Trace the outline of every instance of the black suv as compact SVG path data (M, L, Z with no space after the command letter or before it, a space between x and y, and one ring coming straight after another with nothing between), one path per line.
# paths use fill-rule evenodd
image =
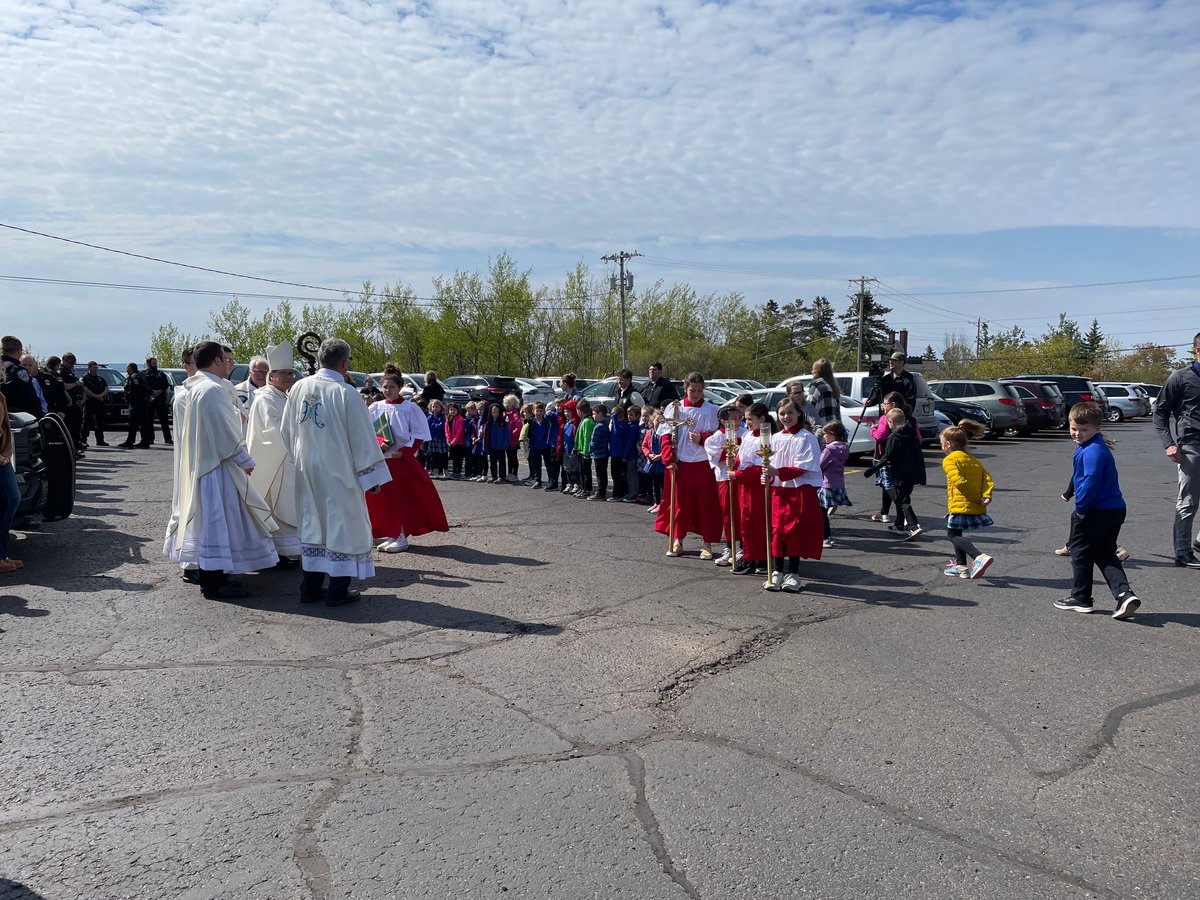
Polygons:
M128 422L129 414L129 408L125 400L124 394L125 374L110 367L98 367L97 373L107 384L109 391L108 396L105 400L106 418L107 422L124 424Z
M1098 406L1105 417L1108 413L1108 404L1106 398L1096 388L1092 381L1083 376L1061 375L1018 375L998 380L1004 383L1019 381L1034 381L1049 382L1057 385L1064 399L1067 414L1074 405L1083 402L1091 402Z
M9 421L14 440L14 461L20 498L14 522L20 522L39 516L46 522L68 517L73 510L76 483L75 450L63 420L56 414L43 416L40 420L27 413L9 413Z
M502 401L504 397L510 394L514 395L520 400L522 396L522 389L514 377L490 375L455 375L442 380L443 386L466 392L472 401L488 400L493 402Z

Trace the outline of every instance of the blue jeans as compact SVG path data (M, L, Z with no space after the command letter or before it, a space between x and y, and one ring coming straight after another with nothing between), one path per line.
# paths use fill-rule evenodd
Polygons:
M10 528L15 517L20 500L20 495L17 483L15 471L11 465L0 466L0 559L8 559L8 549L10 534Z

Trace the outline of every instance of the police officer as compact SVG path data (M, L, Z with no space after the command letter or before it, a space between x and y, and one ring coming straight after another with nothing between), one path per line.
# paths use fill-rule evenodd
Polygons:
M51 365L55 357L47 361L47 366L53 368L60 378L68 398L69 404L64 416L78 455L83 456L84 446L82 429L83 419L83 406L85 398L82 384L74 370L77 360L73 353L69 352L63 355L61 367Z
M159 369L157 359L149 356L146 361L146 369L144 375L151 392L149 407L149 426L152 443L154 426L156 419L161 428L164 441L168 446L173 445L173 441L169 421L169 407L168 398L170 383L167 374Z
M42 404L28 371L19 363L23 352L23 345L20 339L12 335L0 337L0 358L3 364L4 378L0 388L6 399L9 412L25 412L40 418L43 414Z
M95 360L87 362L87 372L80 380L84 393L85 401L82 431L82 441L85 446L90 431L94 429L96 436L96 445L105 447L109 446L104 439L104 427L107 413L105 401L110 393L107 383L98 373L98 364Z
M130 410L128 431L126 440L117 446L128 449L133 447L135 434L140 432L141 440L136 446L141 449L150 448L153 436L150 415L150 402L151 390L145 377L134 362L130 362L127 367L126 381L124 386L125 400Z
M897 391L904 397L906 405L910 411L915 407L917 396L916 382L912 374L905 369L906 361L906 354L900 351L896 351L891 356L889 362L889 372L884 374L878 381L878 395L880 401L893 391Z

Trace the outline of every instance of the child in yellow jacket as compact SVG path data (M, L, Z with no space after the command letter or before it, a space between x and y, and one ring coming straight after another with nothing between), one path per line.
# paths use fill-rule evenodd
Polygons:
M977 459L967 452L969 437L980 437L985 430L978 423L964 419L956 426L950 426L943 431L940 438L942 450L946 453L942 466L947 479L947 530L955 552L955 558L943 572L947 576L973 579L981 577L993 561L991 556L981 553L969 539L963 536L964 531L980 529L994 524L987 511L992 498L994 483L989 473Z

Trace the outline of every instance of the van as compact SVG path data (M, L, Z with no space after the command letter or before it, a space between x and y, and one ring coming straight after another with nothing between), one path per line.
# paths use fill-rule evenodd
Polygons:
M934 398L923 376L908 369L913 376L916 388L916 401L914 414L925 443L930 443L936 440L939 433L938 423L934 414ZM842 393L856 400L863 401L876 390L877 382L876 376L866 371L835 373L835 378ZM786 385L798 380L807 387L812 380L812 374L804 374L782 380L781 385ZM873 405L878 403L881 398L877 396L870 398Z

